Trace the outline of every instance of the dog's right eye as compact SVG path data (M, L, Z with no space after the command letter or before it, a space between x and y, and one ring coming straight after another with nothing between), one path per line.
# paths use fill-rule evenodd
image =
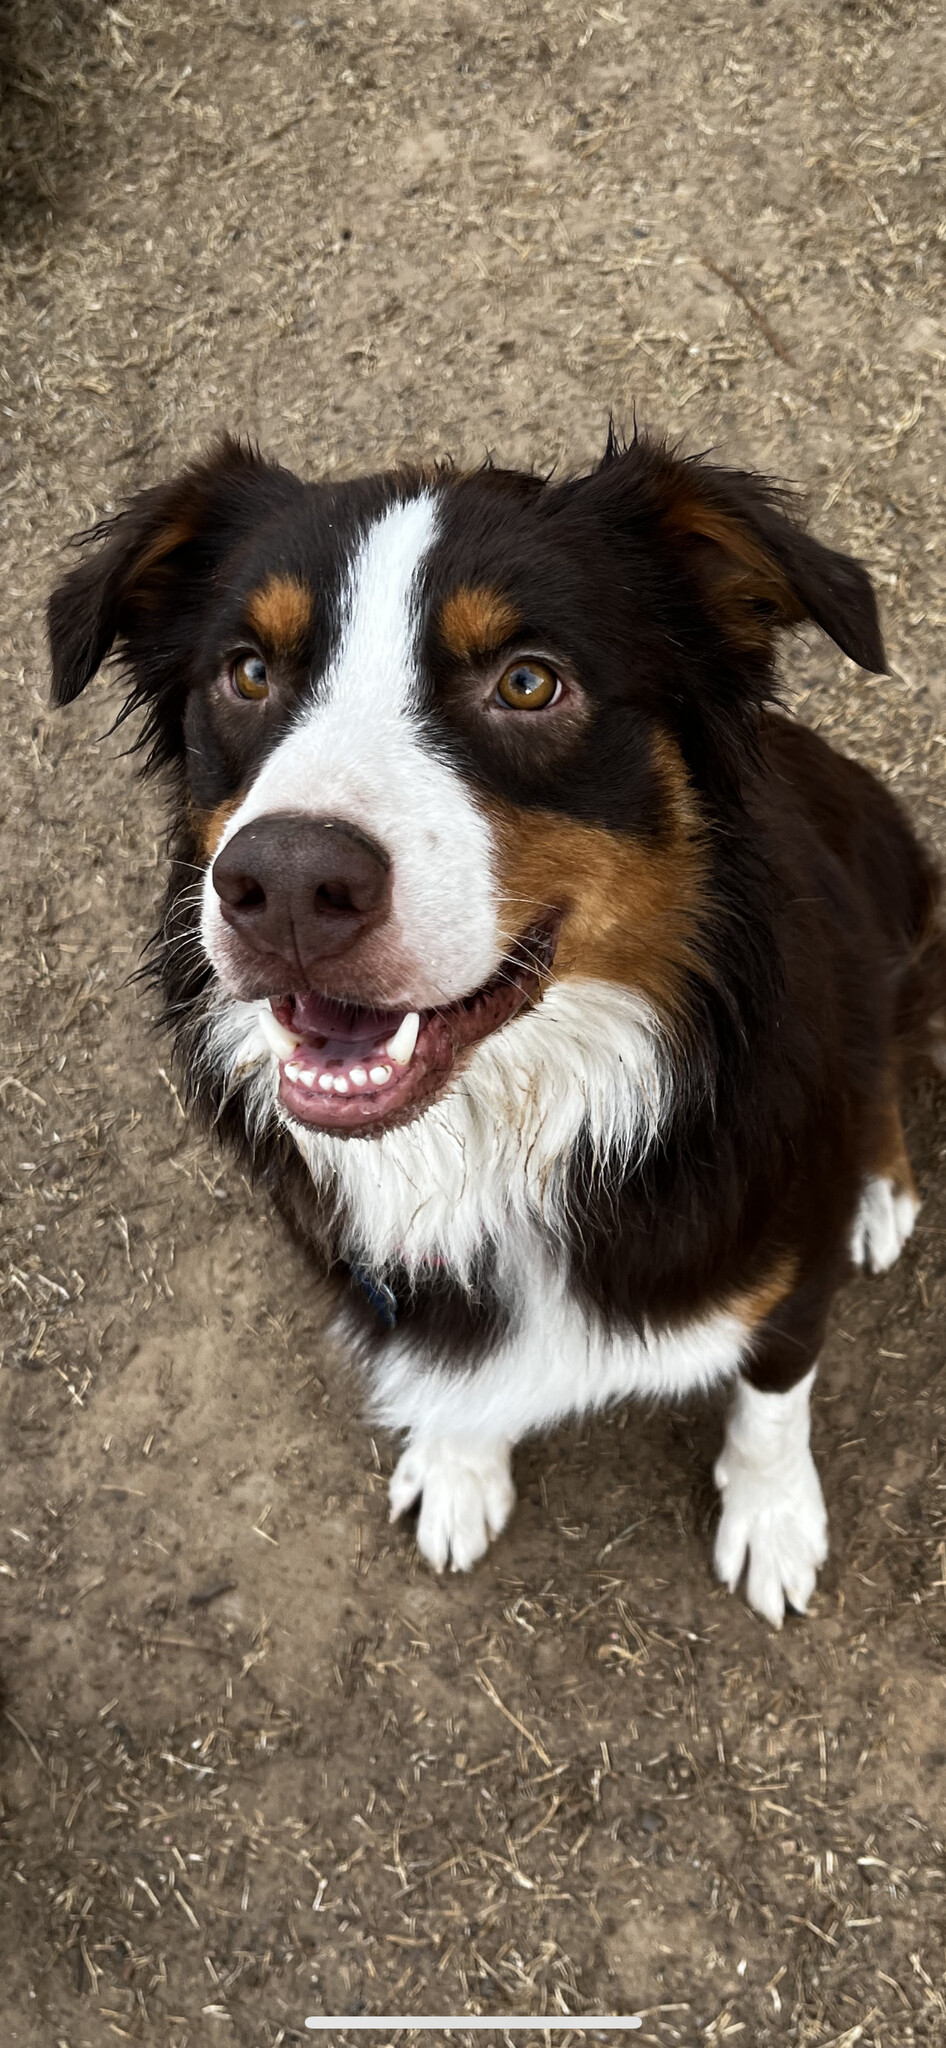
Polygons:
M561 680L546 663L532 659L518 659L505 670L496 688L495 696L505 706L514 710L539 710L556 703L562 694Z
M259 701L267 697L269 690L266 667L262 658L254 654L246 654L231 662L229 672L231 684L237 695L248 701Z

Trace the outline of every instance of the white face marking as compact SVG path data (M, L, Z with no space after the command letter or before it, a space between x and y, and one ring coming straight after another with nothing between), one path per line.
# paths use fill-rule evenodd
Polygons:
M713 1474L722 1494L722 1510L715 1543L714 1560L717 1576L734 1592L746 1566L748 1603L776 1627L781 1626L787 1604L804 1613L815 1586L817 1571L827 1556L827 1518L821 1487L809 1446L811 1390L817 1369L813 1369L786 1394L763 1393L740 1379L727 1426L726 1440Z
M339 647L314 700L265 761L245 800L228 823L219 852L243 826L270 812L297 811L349 821L379 843L392 859L393 895L391 917L359 947L359 986L345 989L352 999L420 1009L455 1000L489 979L501 960L491 829L459 773L438 757L420 722L417 658L420 576L437 532L437 498L429 490L389 508L366 530L346 583ZM207 954L225 987L233 987L234 949L209 874L205 877L201 932Z

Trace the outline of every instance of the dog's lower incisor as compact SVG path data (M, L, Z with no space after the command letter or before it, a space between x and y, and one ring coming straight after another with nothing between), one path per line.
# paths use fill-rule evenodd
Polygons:
M150 766L165 774L173 809L172 862L156 960L190 1100L251 1166L340 1285L339 1320L366 1375L374 1416L407 1438L390 1485L394 1516L419 1502L418 1546L435 1568L472 1566L513 1509L512 1450L521 1437L633 1395L669 1396L729 1384L715 1570L773 1624L807 1605L827 1549L825 1504L809 1445L809 1401L831 1299L852 1262L880 1271L897 1258L918 1210L898 1109L904 1063L941 1042L946 969L935 871L894 799L868 772L774 709L777 633L808 618L866 670L886 667L874 596L865 568L805 534L781 493L761 479L613 437L594 472L559 482L501 469L408 468L340 484L306 483L233 439L97 528L49 604L55 701L73 700L113 649L121 653Z

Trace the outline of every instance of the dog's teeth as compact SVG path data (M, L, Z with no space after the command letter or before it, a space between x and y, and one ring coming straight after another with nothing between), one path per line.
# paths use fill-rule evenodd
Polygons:
M310 1087L314 1086L316 1079L316 1075L314 1070L303 1070L300 1074L300 1078L303 1085Z
M371 1067L369 1071L371 1082L377 1085L382 1085L390 1081L392 1070L389 1065L377 1065Z
M319 1077L319 1088L325 1091L332 1091L334 1084L333 1077L330 1073L324 1072Z
M409 1012L404 1017L397 1031L387 1044L386 1051L395 1065L408 1066L414 1053L420 1026L420 1018L417 1012Z
M350 1069L350 1081L357 1087L364 1087L367 1083L368 1077L366 1069L359 1067L354 1067Z
M348 1092L349 1083L346 1077L342 1075L335 1076L332 1084L335 1092L340 1094L344 1094Z
M296 1061L286 1063L286 1070L287 1077L294 1081L300 1080L302 1072L301 1062Z
M295 1052L301 1041L298 1036L289 1031L273 1014L268 1004L261 1007L258 1013L258 1023L271 1051L280 1059L286 1060Z

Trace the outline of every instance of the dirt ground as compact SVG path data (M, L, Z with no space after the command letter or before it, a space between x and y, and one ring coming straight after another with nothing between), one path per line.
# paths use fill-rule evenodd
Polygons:
M824 1362L814 1431L834 1543L810 1617L776 1634L713 1584L709 1564L719 1407L625 1413L521 1452L519 1513L474 1577L437 1582L384 1515L393 1445L369 1438L345 1363L326 1346L321 1289L267 1207L183 1120L147 990L128 984L162 884L161 798L135 780L103 681L66 718L48 712L41 607L66 537L230 425L312 475L434 453L576 465L602 448L609 408L804 484L819 531L866 556L882 593L895 677L869 681L812 632L785 652L801 712L888 775L934 839L946 846L943 704L944 20L938 7L901 0L614 0L614 4L304 5L14 0L4 16L0 396L2 974L3 1486L0 1545L5 1644L0 1849L0 2036L14 2048L301 2043L306 2014L512 2014L547 2015L643 2013L640 2042L893 2048L946 2041L946 1174L946 1092L920 1084L910 1122L925 1204L915 1238L891 1276L852 1284L840 1301Z

